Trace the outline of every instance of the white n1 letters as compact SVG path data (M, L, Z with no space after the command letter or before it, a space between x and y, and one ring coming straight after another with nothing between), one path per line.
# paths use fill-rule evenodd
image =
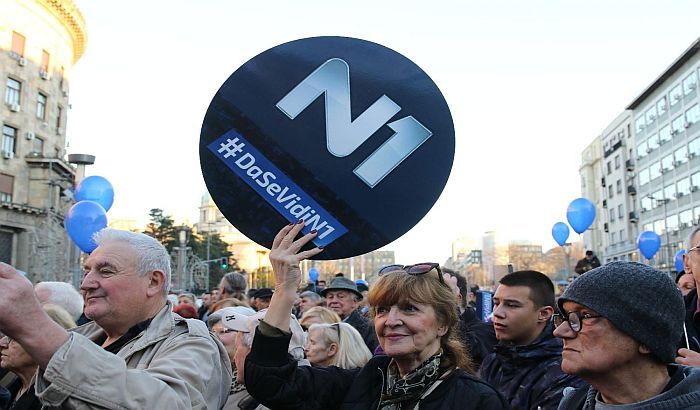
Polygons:
M402 108L387 96L383 95L353 121L351 121L349 66L343 59L334 58L326 61L296 86L276 104L277 108L293 120L318 97L325 93L326 142L328 151L333 155L339 157L347 157L398 112ZM411 115L388 124L396 132L386 142L362 162L353 172L371 188L376 185L433 134Z

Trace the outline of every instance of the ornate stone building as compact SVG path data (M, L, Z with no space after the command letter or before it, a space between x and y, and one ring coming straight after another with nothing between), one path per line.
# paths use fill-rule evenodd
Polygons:
M3 102L0 106L0 122L2 126L2 136L0 142L0 261L7 262L26 272L31 280L71 280L70 261L76 259L75 248L66 234L63 224L65 213L73 201L71 191L76 179L76 168L67 162L65 155L67 113L69 106L69 80L72 67L84 53L87 42L87 31L82 15L71 0L0 0L0 73Z

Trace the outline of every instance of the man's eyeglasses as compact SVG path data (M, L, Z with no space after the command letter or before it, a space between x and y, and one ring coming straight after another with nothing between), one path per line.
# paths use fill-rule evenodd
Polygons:
M690 253L692 251L696 250L700 250L700 245L697 245L693 247L686 251L688 252L685 253Z
M552 317L552 321L555 327L559 327L563 322L568 322L569 326L574 332L578 333L582 330L583 324L583 320L587 319L598 318L603 317L600 315L595 315L588 313L582 314L576 311L572 311L565 315L559 314L554 314Z
M382 267L378 272L379 277L380 276L387 273L399 270L403 271L410 275L417 276L425 274L435 269L438 275L439 281L444 284L445 283L443 278L441 269L439 263L433 263L428 262L411 265L401 265L395 264Z

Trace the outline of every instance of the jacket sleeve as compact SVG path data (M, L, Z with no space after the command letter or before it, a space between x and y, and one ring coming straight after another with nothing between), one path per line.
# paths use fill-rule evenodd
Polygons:
M231 381L223 379L225 374L217 345L209 336L184 332L169 339L160 346L147 368L130 369L123 358L106 351L82 335L71 333L69 340L55 353L44 371L39 371L36 383L36 394L44 405L72 409L154 409L158 408L177 409L195 409L220 408L224 403Z
M253 397L267 407L274 409L326 409L339 408L349 389L358 370L345 370L333 366L326 368L316 368L309 366L298 366L296 361L289 356L287 351L291 335L277 336L269 336L262 334L258 327L255 334L251 352L246 359L244 375L246 388Z
M533 387L531 397L530 408L533 409L553 410L557 409L563 397L563 392L566 387L580 388L586 384L576 376L566 374L560 371L558 362L553 365L548 370Z

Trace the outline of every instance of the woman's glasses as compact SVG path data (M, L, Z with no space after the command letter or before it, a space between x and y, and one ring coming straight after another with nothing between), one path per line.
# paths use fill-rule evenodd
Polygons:
M330 325L332 326L330 327L334 327L337 331L338 339L339 344L340 342L341 334L340 327L340 323L334 323Z
M379 277L380 276L387 273L399 270L403 271L410 275L417 276L425 274L435 269L438 275L439 281L444 284L445 283L443 278L441 269L439 264L437 263L426 262L412 265L401 265L395 264L382 267L378 272Z

